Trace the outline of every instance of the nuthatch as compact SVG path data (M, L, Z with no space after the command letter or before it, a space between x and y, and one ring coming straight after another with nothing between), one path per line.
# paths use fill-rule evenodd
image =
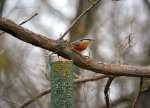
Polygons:
M72 42L73 48L78 51L80 52L86 49L87 48L90 41L95 41L95 40L87 38L83 38Z

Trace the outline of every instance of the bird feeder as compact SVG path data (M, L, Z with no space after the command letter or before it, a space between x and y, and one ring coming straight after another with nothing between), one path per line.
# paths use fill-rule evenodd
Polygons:
M73 84L73 61L71 60L56 60L58 61L54 61L50 63L51 69L50 75L51 83L51 108L73 108L73 97L74 99L73 92L73 87L74 89Z

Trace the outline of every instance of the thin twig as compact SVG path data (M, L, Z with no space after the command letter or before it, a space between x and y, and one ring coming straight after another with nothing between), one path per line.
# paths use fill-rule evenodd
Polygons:
M102 74L91 77L82 79L75 79L74 82L75 84L86 83L84 82L94 81L102 79L109 77L108 75L100 75Z
M36 15L37 17L38 13L36 13L28 19L19 24L20 25L24 24L35 17Z
M20 104L18 108L23 108L28 105L30 104L39 98L51 92L51 91L50 87L49 89L47 89L38 94L32 98L25 101L24 103Z
M106 108L112 108L109 96L109 94L108 94L110 86L112 82L115 77L114 76L110 76L108 80L105 88L104 91L105 96Z
M96 2L92 2L90 1L92 4L83 12L77 17L66 31L67 32L63 32L65 33L58 39L61 40L65 37L65 36L76 23L88 12L97 4L102 0L97 0Z
M131 20L131 26L130 24L131 28L130 26L131 30L131 34L130 32L129 36L127 36L128 40L128 43L129 47L132 47L131 42L132 44L132 39L134 38L133 31L133 25L135 17L134 19L134 16Z
M91 3L93 4L95 3L91 0L87 0Z
M138 101L140 97L142 89L143 81L143 77L141 77L140 80L140 84L138 93L135 99L134 100L132 107L132 108L136 108L136 106L138 103Z
M124 64L125 59L125 55L130 49L130 48L135 46L136 45L132 45L134 36L133 29L134 18L132 18L131 21L130 27L131 31L129 35L124 38L123 41L120 42L118 46L118 52L120 60L119 59L119 64Z
M1 99L10 103L15 104L19 106L20 104L16 102L9 99L3 98Z
M48 81L50 81L50 78L49 78L48 74L43 71L42 72Z
M22 25L34 18L34 17L38 15L38 13L35 13L35 14L26 20L20 23L19 25ZM2 32L1 34L0 32L0 35L2 35L6 32Z

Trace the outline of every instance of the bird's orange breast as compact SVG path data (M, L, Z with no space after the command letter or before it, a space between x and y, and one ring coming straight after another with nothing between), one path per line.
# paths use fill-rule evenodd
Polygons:
M88 42L80 42L80 44L78 45L73 45L73 48L79 51L82 51L86 49L88 45Z

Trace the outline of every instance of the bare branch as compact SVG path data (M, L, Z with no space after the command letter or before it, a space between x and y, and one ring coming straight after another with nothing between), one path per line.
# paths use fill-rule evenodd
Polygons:
M24 103L20 104L18 108L23 108L28 105L30 104L41 97L51 92L51 89L47 89L43 91L32 98L25 101Z
M38 13L36 13L28 19L20 23L19 25L22 25L34 18L34 17L38 15Z
M92 4L93 4L95 3L91 0L87 0Z
M134 46L130 44L132 44L133 37L134 39L133 30L133 25L135 17L134 19L134 16L131 20L131 24L130 27L131 25L130 29L131 27L131 32L128 36L127 39L128 37L128 43L129 47L130 47Z
M138 103L138 101L140 97L142 89L143 81L143 77L141 77L140 80L140 84L138 93L133 103L133 104L132 108L136 108L136 107Z
M125 57L126 53L130 50L130 48L135 46L136 45L132 45L134 36L133 30L133 26L134 18L132 18L130 22L131 23L130 26L131 32L127 35L129 36L127 36L123 39L124 40L120 42L118 46L118 47L119 61L118 59L119 63L120 64L124 64Z
M115 77L114 76L110 76L108 80L105 88L104 91L105 96L106 108L112 108L109 96L109 89L112 82Z
M22 25L34 18L34 17L38 15L38 13L36 13L28 19L20 23L19 25ZM0 35L2 35L6 32L2 32L1 34L0 32Z
M102 79L109 77L108 75L100 75L102 74L91 77L82 79L75 79L74 82L75 84L86 83L84 82L94 81Z
M6 101L13 104L19 105L21 104L14 102L16 101L9 100L11 99L2 98L2 100Z
M23 103L20 105L19 104L19 108L23 108L28 105L30 104L39 98L51 92L50 88L48 89L43 91L32 98L27 100ZM75 84L84 83L86 82L99 80L105 78L109 76L105 75L96 75L98 76L94 76L90 78L81 79L75 80L74 81Z
M63 32L65 33L58 39L61 40L65 37L65 36L76 23L88 12L97 4L102 0L98 0L95 2L90 1L92 4L84 11L77 17L66 31L67 32Z
M7 99L3 98L2 100L4 100L10 103L15 104L19 107L16 108L23 108L34 102L34 101L47 94L51 92L51 89L49 89L51 88L47 89L38 94L32 98L29 99L25 101L21 104L17 103L14 101Z
M78 84L87 82L92 81L94 81L109 77L109 79L108 80L104 91L105 95L106 105L108 105L107 108L111 108L109 96L109 93L108 95L110 85L115 77L114 76L110 76L110 77L107 75L98 75L94 76L90 77L92 78L77 79L74 80L74 84ZM14 104L16 104L20 107L18 108L23 108L34 102L36 100L45 95L46 95L51 92L51 89L49 88L45 90L44 90L32 98L29 99L25 101L21 104L19 104L13 101L6 99L5 100ZM141 88L141 85L140 86Z
M75 65L81 68L92 71L96 73L98 73L110 75L123 76L142 77L150 77L150 69L149 67L139 66L129 66L125 65L109 64L96 61L84 56L73 50L71 44L63 40L56 40L50 39L45 36L38 34L35 33L16 24L12 21L4 18L0 18L0 30L2 30L10 34L18 39L36 46L41 48L46 49L50 51L55 52L60 56L61 56L67 59L72 59L72 55L69 55L73 53L74 54L74 58L73 60Z

